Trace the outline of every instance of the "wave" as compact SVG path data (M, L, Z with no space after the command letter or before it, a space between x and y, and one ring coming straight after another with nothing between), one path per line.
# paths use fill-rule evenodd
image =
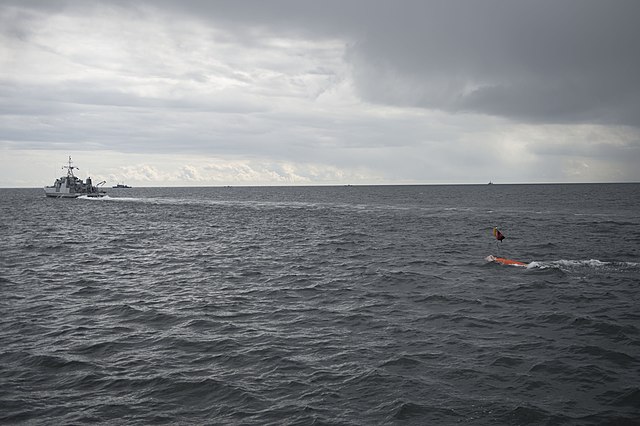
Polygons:
M376 212L397 212L414 213L424 215L435 215L455 213L460 214L467 214L476 210L472 207L448 207L444 206L428 207L413 205L396 205L381 203L360 203L313 201L280 201L232 199L175 198L169 197L112 197L108 195L101 197L95 197L81 196L77 198L97 202L108 202L137 203L157 205L201 206L226 207L239 207L253 209L262 209L271 210L286 209L348 211L357 213Z
M527 269L558 269L563 271L584 269L597 270L626 271L636 270L640 268L640 263L634 262L601 261L597 259L581 260L575 260L559 259L561 260L549 261L532 261L527 265Z
M82 196L77 198L80 199L101 202L118 202L139 203L161 205L183 205L206 206L226 206L256 208L287 208L314 209L329 208L362 210L377 209L399 209L394 206L351 204L320 202L282 201L235 200L188 198L156 197L111 197L107 195L102 197L92 197Z
M107 195L102 197L95 197L81 196L77 198L80 200L86 200L98 202L137 202L141 203L164 204L185 204L187 200L172 199L166 198L152 198L130 197L112 197Z

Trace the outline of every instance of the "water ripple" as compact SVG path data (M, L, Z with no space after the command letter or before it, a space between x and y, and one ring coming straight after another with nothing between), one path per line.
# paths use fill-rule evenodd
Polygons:
M126 198L111 197L100 200L47 200L38 190L4 190L0 207L3 251L0 257L0 422L38 424L325 424L348 425L391 424L631 424L639 419L640 350L638 263L640 237L634 186L484 187L244 188L132 189ZM527 269L488 264L483 259L496 251L531 263ZM508 239L496 248L489 231L497 223L509 230ZM74 218L73 226L51 218ZM621 234L603 244L602 235Z

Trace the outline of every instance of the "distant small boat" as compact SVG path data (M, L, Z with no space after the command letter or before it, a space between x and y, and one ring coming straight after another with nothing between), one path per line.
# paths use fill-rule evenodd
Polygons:
M493 185L493 183L494 182L490 181L489 180L488 185Z
M73 166L71 156L69 156L68 165L62 167L68 169L67 175L56 179L53 185L44 187L45 195L48 197L61 198L75 198L80 196L97 197L102 197L106 195L106 191L99 187L107 182L103 181L94 186L90 177L87 177L85 182L75 176L72 169L77 169L77 167Z
M132 187L125 184L119 184L118 182L118 184L112 187L113 188L132 188Z

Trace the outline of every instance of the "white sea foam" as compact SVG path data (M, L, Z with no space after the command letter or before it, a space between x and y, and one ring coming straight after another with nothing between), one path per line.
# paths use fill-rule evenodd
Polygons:
M95 201L110 202L137 202L141 203L162 204L187 204L189 200L166 198L147 198L125 197L111 197L108 195L101 197L94 197L82 196L77 198Z
M640 263L632 262L618 262L602 261L597 259L579 260L560 259L555 261L532 261L527 266L528 269L551 269L572 270L584 268L595 269L613 269L622 270L636 268L640 266Z

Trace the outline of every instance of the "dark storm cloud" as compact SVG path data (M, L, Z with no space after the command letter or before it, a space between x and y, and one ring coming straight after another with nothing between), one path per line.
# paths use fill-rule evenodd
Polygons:
M453 112L464 111L500 116L526 122L623 124L640 126L640 28L636 21L640 13L640 2L620 0L608 1L579 0L507 1L439 1L407 0L399 2L345 1L281 1L262 2L166 1L164 5L186 13L193 13L234 29L238 35L250 28L265 28L274 33L343 37L349 40L348 60L354 65L355 84L360 96L370 101L401 106L416 106Z

